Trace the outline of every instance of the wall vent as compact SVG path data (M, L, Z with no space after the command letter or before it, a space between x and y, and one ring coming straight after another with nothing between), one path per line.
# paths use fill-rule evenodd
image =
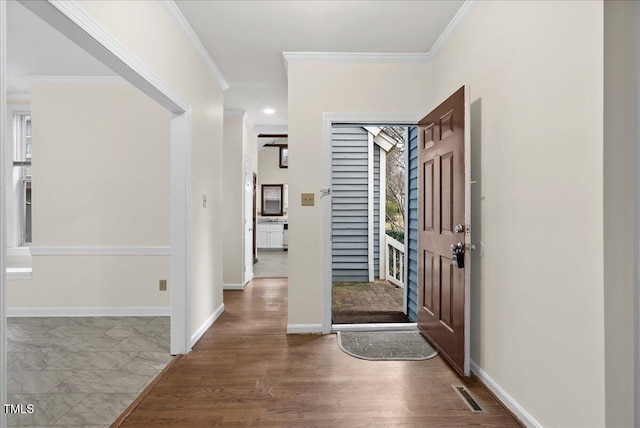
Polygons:
M474 413L485 413L485 411L480 405L475 397L467 390L465 386L461 385L452 385L453 388L463 400L471 410Z

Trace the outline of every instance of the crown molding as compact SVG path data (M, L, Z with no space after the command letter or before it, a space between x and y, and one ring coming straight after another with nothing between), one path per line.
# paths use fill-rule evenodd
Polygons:
M480 0L466 0L444 30L428 52L429 57L432 62L435 59L449 41L461 27L476 7L480 2Z
M289 63L307 63L312 62L335 63L428 63L433 61L452 37L460 28L475 8L480 2L480 0L466 0L445 28L429 51L425 53L367 53L335 52L283 52L282 54L286 72L288 76L288 67Z
M65 84L129 84L129 82L120 76L69 76L47 75L34 75L30 76L25 76L30 83L42 83Z
M227 90L230 86L224 76L211 57L194 31L181 11L173 0L158 0L161 5L174 23L187 39L205 65L211 72L214 76L222 90Z

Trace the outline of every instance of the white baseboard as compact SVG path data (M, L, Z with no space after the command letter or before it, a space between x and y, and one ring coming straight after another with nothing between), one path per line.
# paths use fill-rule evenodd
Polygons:
M170 307L78 307L28 308L16 307L14 308L7 308L7 317L85 317L108 316L170 316Z
M287 324L287 334L322 334L322 324Z
M215 322L223 313L225 309L224 303L222 303L206 321L196 330L191 337L191 343L190 347L193 347L195 344L202 336Z
M223 290L244 290L245 286L241 284L223 284Z
M471 362L471 369L476 375L493 393L516 417L528 427L538 428L542 428L542 425L518 403L472 360Z

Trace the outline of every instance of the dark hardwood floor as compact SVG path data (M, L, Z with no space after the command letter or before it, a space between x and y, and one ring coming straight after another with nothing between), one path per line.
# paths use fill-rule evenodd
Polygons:
M262 427L454 427L465 426L506 427L519 425L475 379L463 380L439 357L424 361L367 361L354 358L339 350L335 335L286 335L287 313L287 280L278 278L255 279L244 291L224 291L226 312L195 346L194 351L178 360L125 420L121 426L128 427L243 427L247 426ZM450 386L461 383L467 385L487 412L474 415Z

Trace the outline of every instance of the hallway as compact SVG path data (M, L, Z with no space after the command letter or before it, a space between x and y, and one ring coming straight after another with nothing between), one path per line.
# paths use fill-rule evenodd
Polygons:
M440 357L425 361L365 361L354 358L339 350L335 335L286 335L287 315L287 279L258 279L251 282L244 291L224 291L226 311L223 315L195 346L193 352L181 358L153 388L121 426L129 427L170 426L219 426L232 427L255 426L312 426L332 427L413 426L418 427L475 426L496 427L519 426L515 420L488 394L476 380L462 381ZM482 414L473 414L450 385L465 383L487 412Z

